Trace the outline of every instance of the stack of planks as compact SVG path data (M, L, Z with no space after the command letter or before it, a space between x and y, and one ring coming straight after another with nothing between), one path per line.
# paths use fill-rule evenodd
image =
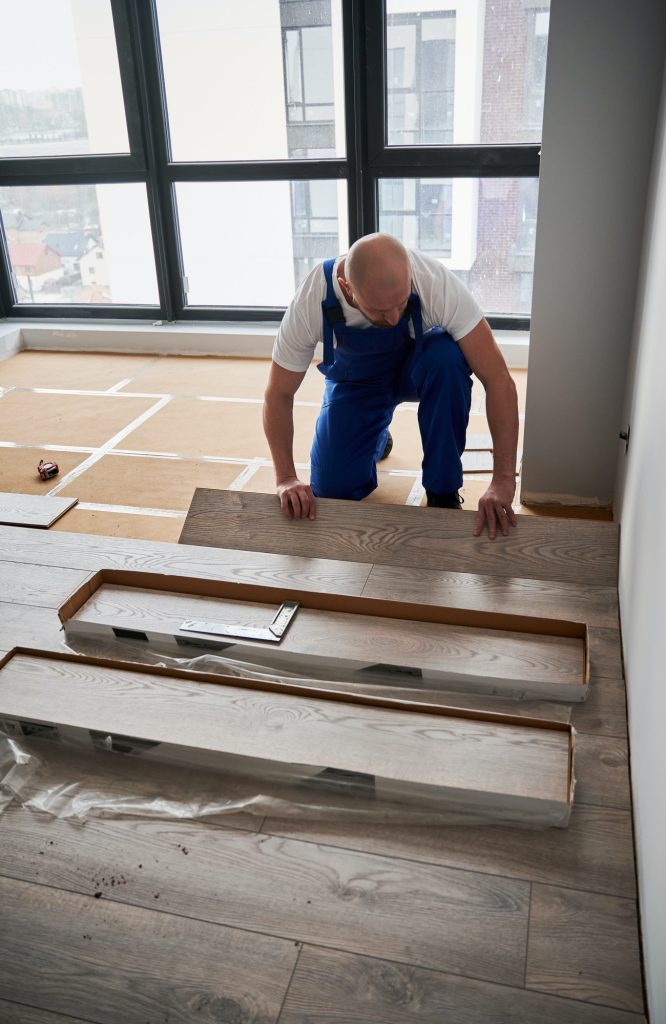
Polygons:
M135 737L150 746L150 758L181 759L190 764L255 778L260 792L276 782L283 794L285 783L297 787L309 783L316 806L349 775L365 780L381 813L386 803L403 806L403 819L416 809L440 821L491 821L562 826L568 822L572 795L572 730L567 724L516 719L502 716L323 691L317 696L308 688L227 679L139 666L119 667L100 658L15 651L0 664L0 715L6 731L14 735L36 724L53 730L51 738L79 740L100 735Z

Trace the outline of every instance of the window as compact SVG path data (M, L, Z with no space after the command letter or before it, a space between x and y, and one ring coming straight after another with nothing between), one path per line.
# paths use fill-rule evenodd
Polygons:
M2 209L13 290L18 304L22 306L61 304L82 305L155 305L159 302L145 185L141 183L29 186L0 188L0 205ZM104 260L104 268L93 265ZM89 287L92 276L96 287Z
M373 230L386 230L445 263L473 287L495 326L525 327L530 309L549 0L389 0L361 5L352 0L258 0L245 4L213 3L207 0L26 0L0 6L2 38L31 43L6 47L0 69L0 315L277 320L301 280L324 258L346 250L351 240Z
M0 8L0 28L3 44L0 71L0 157L42 157L91 153L129 153L129 146L110 0L90 0L74 8L70 0L23 0L15 3L4 3Z
M386 51L386 67L388 138L388 145L443 144L452 142L455 51L455 12L449 11L443 17L436 12L416 12L412 14L392 13L387 17ZM405 5L389 4L389 10Z

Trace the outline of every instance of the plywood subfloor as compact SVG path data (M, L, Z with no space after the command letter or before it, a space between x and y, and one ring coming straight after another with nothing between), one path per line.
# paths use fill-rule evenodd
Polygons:
M59 481L82 463L88 456L88 452L78 453L59 450L46 450L42 448L25 447L5 448L0 448L0 490L45 496ZM42 480L37 471L40 460L57 463L59 470L59 476L47 481Z
M39 393L28 391L11 391L0 397L0 440L34 446L43 444L99 447L155 405L155 399L120 397L116 394L100 395Z
M229 487L274 494L273 472L261 424L261 406L270 365L267 359L122 355L26 351L0 362L0 478L2 489L28 493L74 493L98 515L88 516L87 529L140 538L172 535L168 527L155 521L161 508L186 514L195 486ZM379 487L367 501L376 504L423 504L425 500L420 482L421 448L415 404L399 406L392 427L394 452L379 468ZM313 364L295 398L295 455L301 477L307 479L311 439L325 380ZM474 381L468 437L469 447L487 447L489 435L483 387ZM62 469L46 490L35 486L32 464L42 458L55 459ZM463 492L466 509L475 509L488 479L473 480L473 464L466 468ZM522 442L526 371L514 371L521 413L519 450ZM132 454L175 456L162 471L148 462L127 457ZM523 509L517 494L514 507L528 514L542 514L543 509ZM215 459L223 468L207 471L204 459ZM85 506L70 523L75 531ZM87 466L80 476L76 472L85 458ZM58 452L45 450L46 446L60 446ZM604 513L592 512L587 515L599 519ZM24 458L18 446L30 451ZM66 451L69 446L85 452ZM569 517L578 513L562 510Z
M185 516L160 516L122 513L111 510L99 511L92 509L81 509L76 507L55 523L51 529L76 534L98 535L106 537L124 537L130 539L172 542L177 542L183 526Z
M567 1024L645 1024L640 964L624 694L614 582L562 580L556 564L583 534L591 546L598 528L603 552L607 524L537 521L532 527L546 532L520 570L489 555L489 542L467 568L416 568L351 559L343 538L338 539L340 559L190 546L0 527L0 649L21 641L60 650L57 608L90 571L105 566L186 574L410 600L559 616L584 614L590 624L592 682L587 704L575 708L577 788L570 826L555 830L426 826L292 819L277 811L266 820L235 812L225 826L180 819L91 819L82 825L13 807L0 815L0 904L0 1018L14 1024L48 1024L84 1020L99 1024L216 1020L261 1020L269 1024L439 1024L443 1021ZM357 533L359 555L373 536ZM121 782L111 792L123 796Z
M8 387L77 389L90 390L107 390L135 377L155 361L155 357L143 355L114 355L102 353L87 353L22 351L0 363L0 387Z
M201 481L210 481L206 486L228 488L244 469L241 464L210 462L192 459L173 460L147 456L137 457L106 455L73 481L60 492L63 496L76 493L80 501L110 505L117 504L139 508L182 510Z

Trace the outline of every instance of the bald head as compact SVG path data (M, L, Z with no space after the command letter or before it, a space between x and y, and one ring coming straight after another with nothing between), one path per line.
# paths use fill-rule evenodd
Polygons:
M358 239L351 247L347 255L345 266L345 277L352 287L361 291L367 290L368 286L391 288L403 283L406 275L410 275L409 261L407 251L399 240L390 235L382 233L373 233Z
M340 283L349 301L363 312L370 321L379 326L393 326L398 322L406 306L411 290L411 269L407 251L399 240L388 234L374 233L358 239L351 247L345 259L343 276L339 276Z

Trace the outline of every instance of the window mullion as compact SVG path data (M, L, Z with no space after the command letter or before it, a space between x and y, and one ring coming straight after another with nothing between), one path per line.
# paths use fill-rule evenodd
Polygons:
M176 214L174 188L168 172L169 152L165 93L158 39L157 17L153 1L147 0L144 4L130 4L131 32L144 149L146 157L146 183L161 309L163 318L170 321L181 318L185 303L181 250Z
M364 33L366 13L366 0L350 0L342 5L345 94L345 110L348 206L348 222L350 243L374 228L368 226L367 198L365 191L367 160L366 126L367 120L366 85L363 70L365 55Z
M4 231L0 231L0 317L4 318L10 315L14 302L13 289L11 283L11 264L8 253Z
M131 29L128 11L128 0L111 0L111 8L113 20L126 123L131 156L141 169L145 170L146 163L141 118L139 93L131 36Z

